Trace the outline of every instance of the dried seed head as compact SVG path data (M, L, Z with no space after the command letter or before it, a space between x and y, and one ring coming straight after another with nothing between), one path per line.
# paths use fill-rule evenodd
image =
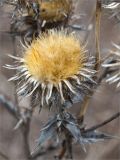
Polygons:
M15 34L20 35L22 35L23 42L26 41L30 42L33 38L38 36L40 32L43 32L49 29L56 28L60 28L61 26L66 27L68 22L69 17L71 16L72 6L72 0L30 0L16 0L18 1L14 1L15 8L13 12L12 20L11 31L15 32Z
M51 22L56 21L61 21L65 19L68 15L70 13L71 5L71 0L55 0L49 1L51 0L47 1L49 0L43 0L41 4L40 3L41 13L41 18L44 20L49 21L53 21Z
M76 38L72 35L68 36L61 32L58 33L54 31L50 32L49 31L49 35L44 34L41 38L39 38L32 43L30 47L26 50L24 57L23 56L25 65L30 74L38 81L45 83L51 83L55 85L58 85L61 81L73 76L79 73L79 69L80 71L82 67L83 68L85 56L84 51L84 47L80 46L79 41L75 39Z
M89 63L84 48L79 42L73 34L67 34L67 32L62 30L61 31L51 30L49 32L40 36L40 37L33 41L31 45L26 48L23 58L12 57L18 61L19 61L18 66L12 67L8 65L6 67L17 70L17 75L9 80L19 80L18 91L18 95L30 95L36 91L39 93L41 103L42 107L45 104L49 104L49 102L55 100L60 99L61 103L63 103L67 100L72 100L74 96L79 95L79 99L81 98L80 96L84 91L88 83L93 83L92 76L94 75L95 71L91 69L92 63L91 57Z
M114 46L117 50L118 51L111 51L112 55L112 58L113 62L112 63L108 63L108 61L105 61L103 65L101 66L106 67L110 69L114 71L111 73L106 81L110 83L110 84L115 83L117 83L117 87L120 87L120 46L115 44L113 44Z
M39 16L41 20L48 22L56 22L65 20L68 16L70 12L71 8L71 0L51 0L53 1L49 0L37 0L33 3L35 3L39 5ZM31 4L27 3L29 14L30 15L34 16L32 15L34 15L34 11L36 10L34 5L32 5L32 8L30 5Z

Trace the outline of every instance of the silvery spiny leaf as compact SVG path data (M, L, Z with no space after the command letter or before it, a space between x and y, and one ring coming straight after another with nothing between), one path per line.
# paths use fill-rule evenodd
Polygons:
M38 138L37 142L38 142L36 147L34 151L33 149L32 155L36 154L36 148L38 152L40 149L45 142L50 139L50 140L54 140L55 138L59 138L60 133L66 135L66 130L68 134L68 135L72 137L73 139L74 140L81 145L85 152L85 149L84 144L97 143L95 142L103 141L107 139L117 138L119 137L114 136L104 133L96 131L96 129L90 129L80 128L79 124L77 122L76 118L74 118L71 114L66 112L62 112L61 114L57 114L51 119L48 122L43 128L41 131L40 137ZM58 142L60 142L61 139L60 138ZM65 135L64 138L66 137L67 138ZM63 138L62 140L64 140Z
M80 129L75 125L77 124L71 123L67 123L63 125L66 126L64 127L68 129L68 130L72 135L75 139L77 142L81 136Z
M82 137L81 132L79 126L75 123L66 123L68 124L64 124L66 129L67 129L75 140L77 142L81 144L83 150L86 152L86 149L84 145L85 141L84 143L84 138Z
M76 120L71 114L67 113L61 113L63 114L58 114L53 117L53 118L49 120L47 124L45 125L41 131L40 136L37 141L37 146L33 152L32 153L36 152L36 148L38 150L39 147L41 147L41 145L47 141L47 140L52 139L55 137L58 137L59 133L59 132L63 133L67 130L69 133L76 141L81 143L82 145L83 143L83 138L82 138L78 124L77 125Z
M38 145L40 145L49 139L53 137L52 136L56 133L57 125L56 126L57 122L56 116L54 117L52 119L51 118L49 122L48 120L48 122L43 128L41 131L40 137L39 137L37 141L38 141Z
M84 140L84 143L94 143L108 139L110 139L115 138L115 137L105 133L99 132L95 130L86 132L85 131L81 132L82 136Z
M39 150L41 150L43 144L50 139L55 139L53 138L57 137L57 126L56 125L57 121L56 116L49 120L48 122L43 128L40 132L41 132L40 135L40 137L36 140L37 144L36 145L31 153L31 156L33 156L39 152Z
M66 113L65 117L66 117L63 121L62 125L69 131L72 136L76 141L76 142L80 142L82 145L83 139L81 135L81 132L78 124L77 123L76 119L70 114L68 113Z

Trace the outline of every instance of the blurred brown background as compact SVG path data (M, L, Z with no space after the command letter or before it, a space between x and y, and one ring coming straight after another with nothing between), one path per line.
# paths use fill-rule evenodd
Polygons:
M89 127L93 125L101 122L108 118L112 115L120 110L120 92L115 90L115 86L110 86L103 82L101 86L98 89L95 94L91 99L87 113L85 117L85 124ZM12 82L8 82L7 79L13 75L13 72L6 70L2 66L7 63L12 63L12 60L7 57L7 54L13 54L14 49L13 48L13 44L11 35L4 32L5 31L9 31L10 23L10 17L9 12L12 10L8 6L0 8L0 94L4 94L8 96L11 100L15 102L14 95L14 85ZM24 160L23 139L22 135L19 129L15 132L13 129L17 122L7 111L3 106L0 106L0 152L4 153L10 160ZM82 160L120 160L120 140L116 139L112 139L114 140L110 140L86 146L88 152L84 152L79 145L74 146L74 159L77 160L81 159ZM110 49L112 47L111 42L120 43L120 23L117 23L116 18L109 19L109 14L103 8L101 23L101 41L100 39L101 51L102 57L107 54L107 49ZM71 23L74 24L87 26L90 22L91 17L92 17L95 9L95 0L74 0L74 4L75 6L74 11L76 15L82 15L78 20L73 19ZM32 120L30 133L30 137L29 137L31 149L35 146L35 140L39 137L39 132L42 126L47 120L51 113L50 114L47 110L43 110L39 115L37 109L33 116ZM99 130L107 133L113 135L120 136L120 119L118 119L105 126L99 129ZM95 46L94 41L94 28L89 32L88 43L88 50L92 55L96 51L94 50ZM44 155L37 158L37 160L52 160L55 153L57 152L53 150L54 151L49 151ZM80 39L83 40L87 32L81 31L77 31ZM79 110L80 104L76 104L71 110L76 114ZM20 102L20 105L24 106L29 105L28 100L24 99L26 100ZM17 45L17 51L20 52L19 46L20 44L18 40ZM0 156L0 160L6 160L1 155ZM92 22L90 23L94 23L94 18Z

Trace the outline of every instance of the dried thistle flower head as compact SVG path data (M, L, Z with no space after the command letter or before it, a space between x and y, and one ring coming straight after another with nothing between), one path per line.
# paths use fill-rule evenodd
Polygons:
M66 27L68 23L69 17L71 17L72 5L72 0L29 0L14 0L13 3L14 7L15 7L13 11L11 27L11 31L15 33L15 35L22 35L22 38L23 42L26 41L32 43L30 42L34 39L33 38L38 36L40 32L43 32L49 29L58 28L62 27L60 26Z
M113 62L111 63L106 63L109 61L105 62L103 62L105 63L101 66L106 67L112 70L113 69L114 69L112 73L111 73L106 81L110 83L111 84L116 82L117 83L117 87L120 87L120 46L115 44L113 44L115 48L116 46L117 51L111 51L112 55Z
M34 14L39 14L40 21L41 20L48 22L54 22L61 21L65 20L68 16L70 12L72 4L71 6L71 2L73 1L69 0L33 0L35 1L28 0L24 0L22 1L18 1L20 5L24 8L26 7L28 10L28 15L31 16L29 15L33 16L37 16Z
M38 98L36 98L40 100L42 106L45 104L56 103L57 105L57 100L60 100L60 103L64 103L66 100L71 101L77 94L80 100L81 96L87 87L89 87L89 83L94 83L92 76L94 75L95 71L91 69L92 62L91 58L87 59L86 52L84 48L77 39L73 33L69 34L63 30L58 31L54 30L51 30L47 33L43 33L40 37L33 41L31 45L25 48L25 52L22 58L18 57L12 57L18 61L15 64L15 66L6 65L7 68L12 69L17 69L17 74L9 80L19 80L18 87L18 95L28 96L36 92Z
M53 1L49 0L38 0L38 1L40 8L40 17L41 19L46 21L49 22L63 21L64 20L67 18L70 12L71 6L71 0L51 0Z

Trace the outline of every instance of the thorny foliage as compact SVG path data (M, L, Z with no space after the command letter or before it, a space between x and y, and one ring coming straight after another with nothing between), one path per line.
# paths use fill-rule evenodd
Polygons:
M118 21L119 24L120 20L120 4L119 0L114 1L116 0L111 1L113 0L109 1L111 0L106 1L108 0L103 0L103 8L104 8L108 9L111 14L110 17L111 18L115 17Z
M79 114L83 116L78 117L74 117L71 113L68 112L64 106L61 106L55 114L51 119L49 119L47 123L40 132L40 135L37 141L37 145L30 155L29 145L27 140L25 141L27 155L26 159L37 157L40 153L40 149L45 142L51 139L53 140L56 139L58 143L62 145L62 149L60 154L54 158L58 159L62 159L66 153L68 158L72 158L72 143L79 143L85 151L85 143L94 143L102 140L114 138L119 138L95 130L120 116L119 112L108 120L97 126L92 127L88 130L84 125L84 118L85 114ZM65 15L64 20L49 22L47 22L39 18L39 16L41 13L41 9L38 1L34 1L26 0L28 1L20 0L16 1L0 0L1 5L5 4L9 5L13 5L14 10L13 12L11 28L12 33L16 36L22 34L23 41L24 43L32 41L35 37L39 35L39 33L43 32L51 28L57 27L58 31L61 26L65 28L70 26L68 22L72 12L71 10L67 16ZM118 82L118 88L120 83L120 75L119 71L120 65L120 60L116 58L120 52L115 52L115 56L112 56L103 63L103 66L108 67L104 71L103 75L100 77L96 74L94 81L98 82L98 84L92 84L91 91L86 93L83 97L82 93L78 96L82 96L82 102L89 101L90 97L88 96L92 96L102 80L107 79L107 81ZM28 139L29 131L30 119L31 119L35 104L34 103L36 97L33 93L31 100L30 108L23 111L18 107L20 106L15 106L11 103L7 103L6 98L2 95L0 95L0 103L4 104L4 105L13 116L19 121L15 127L15 129L21 127L24 135L25 139ZM97 12L96 21L100 20L98 15L101 14L102 7L107 11L111 13L111 17L116 17L119 23L120 17L120 4L119 0L102 0L104 1L97 0L96 11ZM56 93L52 97L52 104L60 106L60 101L58 101L59 97ZM99 55L100 53L96 53L96 60L100 62ZM99 32L99 26L95 25L97 32ZM86 102L81 111L82 113L85 107L86 109ZM32 17L29 13L29 10L32 10ZM114 66L117 66L118 68L113 69ZM97 36L96 40L96 44L98 43ZM99 68L95 67L97 72ZM115 45L119 49L119 45ZM75 29L77 27L71 26ZM82 28L77 26L80 30ZM74 100L71 104L76 102ZM26 27L20 27L24 25ZM112 78L111 75L115 75ZM95 51L99 52L99 50ZM72 11L72 6L71 9ZM95 23L98 24L100 23ZM98 36L100 35L95 35ZM87 96L87 100L86 99Z

